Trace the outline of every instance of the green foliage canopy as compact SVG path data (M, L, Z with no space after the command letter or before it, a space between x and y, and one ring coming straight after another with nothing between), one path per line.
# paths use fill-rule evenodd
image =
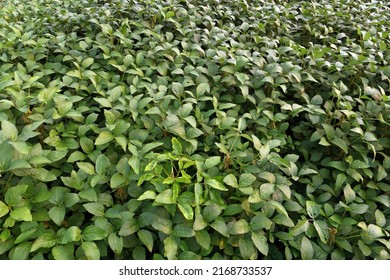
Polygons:
M165 1L31 0L3 0L0 7L0 259L389 259L390 155L390 121L389 106L390 64L389 9L383 1L249 1Z

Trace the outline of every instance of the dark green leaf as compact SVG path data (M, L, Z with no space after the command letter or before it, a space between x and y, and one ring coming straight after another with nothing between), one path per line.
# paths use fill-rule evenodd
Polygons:
M210 237L209 233L205 230L200 230L202 231L196 231L195 234L195 238L198 244L203 248L207 250L209 249L210 245Z

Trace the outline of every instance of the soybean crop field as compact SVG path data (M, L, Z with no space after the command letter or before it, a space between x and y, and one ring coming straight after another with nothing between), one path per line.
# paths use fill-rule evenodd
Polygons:
M234 260L291 259L390 259L390 1L336 0L327 1L215 0L206 1L120 0L2 0L0 8L0 260L83 259L192 259Z

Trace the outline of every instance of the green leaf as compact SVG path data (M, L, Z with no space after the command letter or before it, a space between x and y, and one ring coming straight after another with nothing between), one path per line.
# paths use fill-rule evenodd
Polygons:
M210 93L210 85L207 83L201 83L197 86L196 91L196 95L199 97L203 95L207 92Z
M319 144L323 146L330 146L331 144L327 141L325 137L322 137L320 140Z
M312 201L306 201L306 206L307 214L308 214L310 218L314 219L319 216L321 208L322 207Z
M66 209L65 206L53 206L48 212L49 216L54 222L56 224L59 226L61 225L65 217L65 213Z
M210 223L211 222L215 219L221 214L222 210L223 209L219 206L214 204L210 205L208 205L204 208L203 212L203 216L206 222Z
M175 151L177 155L180 155L182 152L182 146L179 140L176 139L178 138L173 137L171 141L172 143L172 147L174 151Z
M7 120L2 120L1 125L2 123L2 131L1 131L4 137L11 140L12 141L16 141L16 140L18 137L18 131L15 125Z
M270 200L272 201L268 201L267 203L272 206L280 213L286 216L288 216L288 214L286 210L281 203L277 202L278 201Z
M226 237L230 237L229 230L224 219L219 217L214 221L214 222L210 224L211 227L222 235Z
M154 200L156 198L156 194L155 192L151 190L148 190L143 193L143 194L139 196L137 200L140 201L150 199Z
M190 224L177 224L174 228L172 232L173 235L178 237L189 238L195 236L195 232L191 226Z
M129 164L132 168L136 175L137 173L137 176L140 172L140 159L137 157L133 157L131 158L130 158L128 162Z
M132 251L132 256L134 260L145 260L146 258L146 251L144 247L139 245L135 247Z
M232 187L237 188L239 187L237 179L233 174L228 174L230 175L225 176L223 180L224 183Z
M117 234L115 233L111 233L108 238L108 242L110 247L114 252L117 255L121 254L121 253L123 249L123 239L121 236L117 236Z
M250 227L252 231L257 231L261 229L265 229L269 230L271 227L273 223L273 222L264 215L258 214L251 219L250 223Z
M172 260L176 259L178 249L178 245L174 237L170 236L170 237L165 238L163 242L164 244L164 256L167 257L168 260Z
M314 249L311 242L310 241L306 236L303 236L301 242L300 250L302 259L305 260L310 260L314 259Z
M84 59L82 63L82 67L84 68L88 68L90 66L94 63L94 59L90 57L85 59Z
M255 253L255 250L253 241L248 238L240 238L239 243L239 248L241 255L245 261L246 260L252 259Z
M171 234L172 228L172 222L169 220L164 218L160 218L160 217L154 220L153 220L151 224L153 228L167 235Z
M171 189L167 189L165 190L156 196L155 201L156 203L165 204L174 204L176 203L174 199L173 198L173 193Z
M106 235L105 231L101 229L94 225L88 225L82 232L81 237L83 241L90 241L103 240L106 236Z
M318 220L314 220L313 224L319 236L321 241L325 244L328 242L329 236L328 226L326 223L326 222Z
M108 157L103 154L102 154L97 158L95 167L96 169L96 173L99 174L103 175L106 171L110 165L110 161L109 161Z
M353 190L349 184L346 184L346 185L343 190L346 203L347 204L349 204L355 200L356 196L355 192Z
M336 177L335 189L338 190L340 190L342 186L345 182L347 180L347 176L345 174L341 173L339 173Z
M95 174L95 170L93 165L91 163L87 162L78 162L76 163L79 168L86 173L91 175L94 174Z
M228 189L221 183L215 179L210 178L206 178L205 180L205 184L210 186L215 189L223 191L227 191Z
M116 189L116 188L120 187L126 183L127 183L127 179L122 175L120 173L116 173L111 177L110 182L110 186L112 189Z
M137 235L140 240L146 247L149 251L150 252L152 252L153 248L153 242L154 244L153 237L153 236L151 232L147 230L144 229L137 231Z
M99 260L100 258L100 252L97 246L94 242L83 242L81 246L81 247L84 252L84 253L88 260Z
M243 173L245 174L241 174L239 180L239 186L241 187L245 187L250 186L256 181L256 177L254 175L247 173Z
M21 159L16 159L18 160L13 161L8 169L8 170L23 169L32 168L30 164L26 161Z
M24 185L19 185L11 187L6 191L5 196L5 202L10 206L18 206L21 201L23 200L23 196L26 192L29 186L22 184Z
M211 241L209 233L205 230L200 230L202 231L196 231L195 234L195 238L198 244L203 248L207 250L209 249Z
M287 216L286 216L283 214L278 213L273 219L273 221L277 224L283 225L287 227L294 227L294 222Z
M185 218L185 219L189 220L193 220L194 216L194 212L192 207L191 206L191 205L184 203L185 204L179 203L178 206L179 209Z
M193 226L193 228L196 232L197 231L204 229L208 225L205 221L202 215L201 214L196 212L195 214L195 218Z
M297 236L303 233L307 233L306 232L309 228L309 221L307 220L300 220L290 232L291 235L293 236Z
M266 236L263 234L255 232L252 232L251 237L252 240L254 244L261 254L267 256L269 251L269 248Z
M81 137L80 140L80 145L84 153L88 154L92 153L92 152L94 148L94 142L90 139L86 137Z
M378 209L375 212L375 214L376 224L381 227L384 227L386 224L386 218L384 214ZM1 201L0 204L1 206ZM0 212L1 213L1 209ZM1 214L0 215L1 218Z
M51 182L57 180L57 178L56 174L52 171L47 170L43 168L35 168L37 169L32 169L31 172L32 177L40 181L47 182Z
M375 239L385 236L383 232L381 227L378 226L373 224L369 224L367 229L368 237Z
M0 201L0 218L8 214L9 212L9 208L4 202Z
M24 243L20 244L11 250L10 255L9 253L10 260L27 260L31 251L32 244L29 242Z
M341 149L343 150L343 152L347 154L348 152L348 146L346 142L343 139L336 137L334 139L330 140L330 141Z
M322 125L324 129L328 140L329 140L333 139L335 135L335 131L333 127L334 126L332 126L328 124L322 124Z
M99 203L95 203L93 202L91 203L85 203L83 206L88 212L96 216L103 216L104 214L104 208L103 204Z
M246 220L242 219L241 220L234 222L233 223L232 227L230 228L229 233L234 235L243 234L244 234L250 231L250 228Z
M373 133L369 132L365 132L364 135L364 140L371 142L377 141L377 139Z
M12 210L10 214L10 217L17 221L32 221L32 216L29 208L25 207L20 207Z
M142 147L141 154L145 154L154 149L164 144L161 142L152 142L147 144Z
M338 238L337 240L336 238L336 244L347 251L351 253L353 252L353 249L349 241L345 239Z
M102 145L106 144L110 142L114 139L114 137L111 133L111 132L108 131L104 131L99 134L95 141L95 145Z
M168 114L166 118L161 124L165 127L167 131L175 134L179 136L184 137L185 135L185 130L183 125L177 115L172 114Z
M253 144L256 150L260 152L260 150L262 146L261 142L257 136L253 135L251 136L252 138Z
M57 234L57 242L60 244L66 244L76 242L81 240L81 234L82 232L80 228L76 226L71 226L71 227L62 232L58 231Z
M362 214L366 213L369 207L369 206L365 204L361 204L353 203L348 206L348 207L351 212L357 214Z
M50 248L56 245L56 238L54 232L52 231L46 231L37 238L34 242L31 248L31 252L33 252L41 248Z
M9 142L14 148L17 151L22 154L26 155L30 153L31 149L31 147L25 142Z
M124 236L128 236L138 231L139 230L139 226L136 219L132 218L132 219L124 221L124 222L121 227L119 233L119 235Z
M380 165L378 167L377 176L377 180L378 182L381 181L386 178L388 174L384 168Z
M361 251L363 255L367 257L371 255L372 251L369 246L365 245L367 244L364 244L362 240L359 240L358 242L358 246Z
M207 159L206 160L203 164L202 168L205 170L206 170L215 166L221 162L221 157L219 156L215 156L211 157Z
M52 248L52 254L55 260L73 260L74 258L73 253L74 249L73 248L73 244L69 244L67 245L59 245Z

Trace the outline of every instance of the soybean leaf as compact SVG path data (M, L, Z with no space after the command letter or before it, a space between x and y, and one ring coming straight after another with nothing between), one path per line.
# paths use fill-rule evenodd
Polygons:
M303 236L301 242L300 250L302 259L305 260L312 260L314 257L314 249L310 240L305 236Z
M137 235L140 240L146 247L149 251L150 252L152 252L153 248L153 244L154 242L152 233L149 231L144 229L137 231Z
M268 255L269 249L269 248L266 236L263 235L263 234L255 232L252 232L251 234L251 238L254 244L259 251L261 253L266 256Z
M97 246L94 242L83 242L81 245L81 247L84 253L88 260L99 260L100 258L100 252Z

